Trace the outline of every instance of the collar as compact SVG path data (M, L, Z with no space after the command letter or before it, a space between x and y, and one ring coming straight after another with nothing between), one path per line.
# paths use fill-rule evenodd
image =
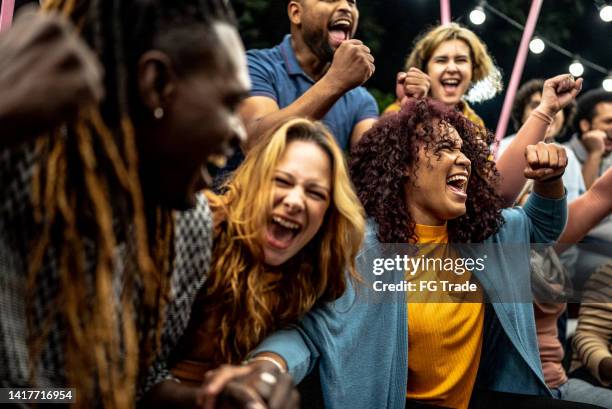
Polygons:
M291 39L291 35L287 34L284 38L280 45L280 49L285 61L286 68L289 75L303 75L307 77L302 68L299 64L292 46Z

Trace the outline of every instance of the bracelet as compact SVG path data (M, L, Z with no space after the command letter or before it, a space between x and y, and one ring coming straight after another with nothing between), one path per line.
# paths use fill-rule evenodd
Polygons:
M554 122L554 118L547 114L537 109L536 109L531 112L533 116L541 120L547 124L549 126Z
M272 358L267 356L256 356L243 362L242 364L245 365L255 361L264 361L269 362L275 365L282 374L287 373L287 371L279 362Z

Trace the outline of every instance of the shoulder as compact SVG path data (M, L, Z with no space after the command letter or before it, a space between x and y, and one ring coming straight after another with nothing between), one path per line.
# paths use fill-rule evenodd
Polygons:
M265 49L251 49L246 52L248 64L251 65L263 65L267 66L271 69L277 68L280 62L284 61L283 55L279 45L274 47Z
M198 194L195 207L187 211L177 212L175 219L175 271L180 275L200 275L209 270L212 245L212 217L207 198L204 194Z

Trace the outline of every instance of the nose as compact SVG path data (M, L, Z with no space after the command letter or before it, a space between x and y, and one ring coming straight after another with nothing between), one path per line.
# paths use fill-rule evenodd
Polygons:
M456 72L458 69L454 59L452 59L452 58L448 60L446 67L446 71L452 72Z
M291 213L298 213L304 210L304 191L298 186L296 186L291 189L287 191L283 199L283 206Z
M471 167L471 162L467 156L462 152L460 152L457 157L455 161L457 165L465 167L468 172L470 171Z

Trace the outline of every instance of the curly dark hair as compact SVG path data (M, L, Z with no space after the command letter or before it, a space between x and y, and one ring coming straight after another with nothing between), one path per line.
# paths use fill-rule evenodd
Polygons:
M404 243L418 240L414 233L415 222L405 202L405 184L414 180L418 162L419 145L424 143L428 151L434 151L435 146L444 141L450 141L450 132L440 136L440 127L435 126L436 119L450 124L457 130L463 141L462 151L471 161L472 172L468 185L467 193L466 214L448 222L449 242L480 242L496 233L504 222L501 214L502 202L496 188L499 182L499 174L491 158L487 142L492 140L492 135L475 125L461 114L432 99L411 100L397 113L390 114L380 119L363 137L359 144L353 149L350 167L352 178L361 201L369 217L373 218L378 225L378 240L388 243Z

